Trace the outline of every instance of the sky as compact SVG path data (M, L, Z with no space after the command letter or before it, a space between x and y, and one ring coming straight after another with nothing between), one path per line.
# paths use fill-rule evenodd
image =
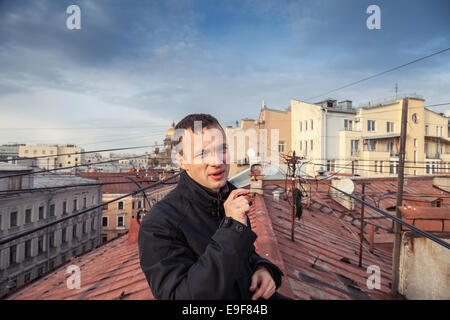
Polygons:
M87 150L161 144L168 127L190 113L211 113L226 127L243 118L258 118L263 99L269 108L286 109L292 99L315 102L328 98L353 101L354 106L393 98L396 82L399 95L415 93L425 99L425 105L450 103L450 51L432 57L368 81L325 95L328 91L450 47L450 1L314 0L307 1L215 0L186 1L182 0L126 0L57 0L0 0L0 143L16 142L31 144L76 144ZM366 22L370 15L365 11L372 4L378 5L381 12L381 29L368 30ZM70 15L65 12L70 5L79 5L82 29L68 29L66 23ZM431 108L438 113L450 109L450 105ZM145 150L137 149L137 154Z

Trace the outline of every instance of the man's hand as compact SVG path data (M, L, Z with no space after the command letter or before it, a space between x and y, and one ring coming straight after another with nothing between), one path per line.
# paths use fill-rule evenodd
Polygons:
M239 195L246 194L250 191L247 189L234 189L230 194L224 204L225 215L234 219L240 222L245 225L247 225L247 213L250 209L250 207L247 198L243 196L239 197Z
M265 299L269 299L276 291L276 285L270 273L265 266L259 266L253 275L251 281L250 291L252 292L256 291L252 297L252 300L256 300L261 297Z

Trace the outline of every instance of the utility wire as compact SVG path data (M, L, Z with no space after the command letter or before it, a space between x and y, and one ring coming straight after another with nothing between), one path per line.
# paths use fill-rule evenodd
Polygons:
M4 238L0 239L0 246L4 244L20 238L43 229L47 228L62 222L66 220L71 219L82 214L96 209L108 204L144 191L162 184L179 176L181 172L176 173L176 174L148 186L143 187L113 199L91 207L87 208L69 216L61 218L35 228L13 234Z
M311 100L336 91L343 89L374 78L390 72L394 71L412 64L426 59L431 57L445 52L449 50L450 50L450 46L449 48L444 49L426 56L422 57L401 65L396 67L391 68L382 72L378 73L362 79L334 89L328 91L319 95L306 99L306 101Z
M93 153L106 152L111 151L126 150L131 149L148 148L156 146L154 145L150 145L152 146L146 146L126 147L122 148L104 149L88 151L76 152L71 153L67 153L51 155L42 156L26 157L19 157L9 160L0 160L1 161L5 162L13 160L34 159L45 158L49 158L62 156L73 155L77 155ZM163 145L155 145L157 146L161 146Z
M61 170L69 169L87 166L109 163L135 158L140 158L148 156L146 153L145 155L135 156L126 157L118 159L111 160L98 162L83 164L66 167L56 168L52 169L42 170L24 173L15 174L11 175L4 176L0 176L0 179L14 177L30 175L38 174L43 173L56 171Z

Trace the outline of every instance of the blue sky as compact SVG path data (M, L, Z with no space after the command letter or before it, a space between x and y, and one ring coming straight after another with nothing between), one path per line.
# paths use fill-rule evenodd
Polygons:
M211 112L226 126L244 117L257 118L262 100L271 108L287 108L291 99L305 100L346 84L435 52L450 47L450 1L382 1L378 0L332 1L319 0L311 1L211 1L128 1L100 0L92 1L70 0L49 1L0 0L0 118L0 144L12 141L28 143L76 143L88 150L104 148L151 144L162 139L165 131L173 120L178 121L186 114L196 112ZM314 99L316 101L329 97L339 100L348 99L357 104L393 97L396 82L400 94L416 93L424 97L426 104L450 102L450 51L375 79ZM81 7L81 30L67 30L66 25L66 7L75 3ZM377 4L381 10L381 30L370 30L366 28L367 6ZM448 105L432 109L439 112L450 109Z

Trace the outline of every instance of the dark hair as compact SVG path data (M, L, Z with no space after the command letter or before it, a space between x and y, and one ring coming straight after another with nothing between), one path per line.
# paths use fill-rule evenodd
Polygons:
M219 127L223 130L222 126L221 126L216 118L209 114L189 114L176 124L175 129L189 129L193 131L194 131L194 122L197 121L201 121L202 127L203 128Z
M201 121L202 129L205 128L219 127L223 132L223 129L216 118L209 114L189 114L176 124L175 129L175 130L179 129L190 130L194 133L194 127L195 121ZM181 135L178 139L178 143L182 142L182 137ZM183 154L183 150L181 149L177 151L182 155Z

